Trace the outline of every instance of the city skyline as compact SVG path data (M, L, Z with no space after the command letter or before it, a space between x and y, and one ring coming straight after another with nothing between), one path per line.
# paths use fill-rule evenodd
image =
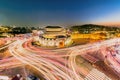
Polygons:
M58 25L63 26L79 24L100 24L111 25L115 24L119 25L120 19L120 10L119 12L120 5L120 1L118 0L97 0L64 0L66 1L53 0L49 1L49 0L12 0L0 0L0 24L7 25L25 26L23 25L32 26L39 26L54 25Z

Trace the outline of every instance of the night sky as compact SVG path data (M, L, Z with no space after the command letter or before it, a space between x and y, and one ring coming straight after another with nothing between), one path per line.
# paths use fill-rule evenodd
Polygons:
M98 24L116 24L120 23L120 0L0 0L0 24L5 25L10 25L23 26L27 25L28 26L38 26L55 25L63 25L63 26L79 24L87 24L91 23Z

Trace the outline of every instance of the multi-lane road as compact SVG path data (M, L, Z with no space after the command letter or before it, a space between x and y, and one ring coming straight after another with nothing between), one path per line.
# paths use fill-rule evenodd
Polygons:
M116 44L108 47L105 47L103 51L101 52L106 54L105 59L106 64L113 69L116 74L120 77L119 73L120 75L120 44Z
M82 69L84 68L79 67L77 62L76 61L77 56L92 52L101 50L101 54L102 54L106 62L111 62L114 67L110 67L119 73L120 74L118 70L119 70L120 66L119 61L120 63L120 61L119 57L115 57L108 51L106 51L106 48L120 43L120 39L118 38L115 39L113 39L100 42L95 43L91 43L84 45L76 46L68 48L52 50L44 49L36 47L31 44L31 39L19 40L16 41L12 43L13 44L9 46L9 50L12 56L14 57L10 59L11 60L17 59L16 60L12 66L18 66L21 64L23 64L31 66L32 68L37 70L39 74L43 76L46 80L84 80L83 76L87 76L89 75L89 71ZM99 74L97 75L91 75L84 79L91 80L95 77L96 79L94 80L109 80L109 79L106 75L99 71L98 72ZM12 64L6 63L1 66L11 67L9 66ZM99 59L90 59L93 57L88 57L89 59L94 60L96 60L92 62L98 61L97 60ZM3 60L3 61L8 62L10 61L6 59L7 60ZM104 74L100 76L99 73ZM2 65L2 60L1 61L0 61ZM112 65L107 65L110 66ZM92 73L94 70L91 72ZM103 78L106 77L108 78Z

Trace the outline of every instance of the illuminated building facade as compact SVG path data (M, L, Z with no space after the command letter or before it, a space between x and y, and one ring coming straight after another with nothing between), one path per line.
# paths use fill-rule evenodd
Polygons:
M47 26L46 28L45 26L44 33L44 34L39 37L39 42L41 45L42 46L54 47L61 48L69 45L72 41L70 35L68 34L67 33L66 29L58 26Z

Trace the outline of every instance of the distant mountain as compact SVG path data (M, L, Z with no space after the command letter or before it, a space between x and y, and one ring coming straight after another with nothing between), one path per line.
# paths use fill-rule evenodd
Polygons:
M83 25L77 25L70 27L73 28L77 27L82 28L96 28L96 27L100 28L109 27L107 26L102 25L90 24L85 24Z
M119 27L111 26L98 25L94 24L86 24L82 25L77 25L71 26L71 30L74 31L79 31L80 33L84 33L86 30L88 34L90 32L93 31L104 31L102 30L111 31L116 31L118 28L120 31L120 28Z

